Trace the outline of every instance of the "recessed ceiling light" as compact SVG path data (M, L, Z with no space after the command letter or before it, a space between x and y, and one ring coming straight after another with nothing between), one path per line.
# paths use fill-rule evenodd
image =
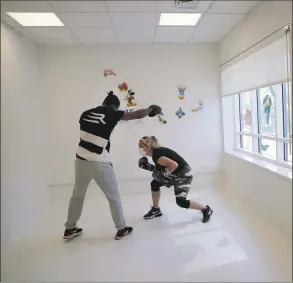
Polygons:
M7 14L23 26L64 26L62 22L59 19L54 13L15 13L7 12Z
M200 18L201 16L201 14L197 13L161 13L159 25L162 26L195 26Z

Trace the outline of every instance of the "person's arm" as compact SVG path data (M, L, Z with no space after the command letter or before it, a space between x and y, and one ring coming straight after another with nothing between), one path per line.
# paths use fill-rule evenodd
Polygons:
M155 168L155 166L153 164L149 163L147 157L141 157L139 160L138 164L140 168L144 169L145 170L153 172Z
M157 105L152 105L145 109L141 109L133 112L124 112L124 114L121 119L122 120L128 120L141 119L147 116L152 117L153 117L161 113L162 111L161 107Z
M152 111L152 109L151 108L148 108L144 109L140 109L136 111L130 112L124 112L124 114L121 119L122 120L130 120L141 119L149 115Z
M157 164L162 165L160 166L166 167L166 168L165 172L162 172L163 175L167 177L169 175L173 172L178 168L178 163L173 160L170 159L164 156L162 156L157 160Z

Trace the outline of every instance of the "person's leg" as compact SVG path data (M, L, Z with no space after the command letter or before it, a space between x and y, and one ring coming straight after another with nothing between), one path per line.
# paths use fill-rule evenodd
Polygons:
M144 215L144 219L153 219L151 218L159 217L163 215L159 207L160 195L160 188L162 185L157 181L153 180L151 183L151 189L153 205L151 209L148 213Z
M176 200L177 205L183 208L189 209L193 209L201 211L203 214L203 223L205 223L209 221L211 216L212 216L213 211L209 206L205 206L193 200L188 200L186 199L189 191L191 187L192 179L194 178L190 177L185 181L181 182L178 184L174 186L174 189Z
M157 209L159 208L159 204L161 193L160 189L161 185L160 183L154 180L151 183L151 192L152 196L153 208Z
M159 204L161 193L161 191L159 190L157 191L152 191L152 196L153 208L159 209L157 208L159 208Z
M118 190L116 177L113 168L110 163L102 162L95 162L93 167L94 171L93 179L94 179L105 195L109 203L112 218L115 225L118 231L123 229L127 227L126 222L124 216L122 205L121 198Z
M75 182L71 199L70 199L67 218L67 222L65 223L66 231L63 237L68 239L77 236L74 234L81 234L78 232L82 232L82 229L80 228L76 231L75 227L78 220L80 219L83 207L84 200L87 189L92 177L91 178L90 162L81 160L76 158L75 165Z
M203 210L205 206L193 200L190 200L190 207L188 208L202 211L202 208Z

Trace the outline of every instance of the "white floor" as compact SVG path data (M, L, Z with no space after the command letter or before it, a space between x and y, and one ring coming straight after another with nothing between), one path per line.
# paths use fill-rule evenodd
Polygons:
M129 225L134 225L134 234L120 241L113 240L114 230L107 203L100 191L92 183L88 192L80 225L84 230L84 235L68 243L62 241L63 229L71 187L56 187L50 189L50 205L37 229L21 241L8 248L9 252L2 257L2 281L19 282L94 282L165 281L189 282L260 281L265 282L282 281L292 282L292 247L290 242L276 231L259 216L240 203L219 192L215 185L208 181L195 184L189 196L211 206L215 209L213 220L205 225L200 222L200 216L197 212L177 208L171 189L164 188L161 207L164 213L164 217L146 221L141 218L150 208L150 195L147 181L120 183L120 189L123 196L125 212Z

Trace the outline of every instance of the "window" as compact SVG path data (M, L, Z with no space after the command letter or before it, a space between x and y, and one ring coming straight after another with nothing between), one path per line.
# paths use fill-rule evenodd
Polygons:
M272 159L276 159L276 141L274 140L263 139L259 139L259 153L264 155Z
M291 95L291 82L287 83L289 84L284 84L283 87L283 124L284 130L283 128L285 138L289 138L289 131L291 136L292 136L292 119L288 116L290 116L290 110L291 106L289 100L292 96Z
M284 143L284 160L287 162L292 164L292 142L290 147L289 143Z
M235 140L236 142L235 147L250 154L257 155L261 158L266 159L287 166L292 166L292 144L291 140L292 136L291 101L291 82L286 82L253 90L235 95L235 116L236 128L235 126L236 136Z
M280 95L281 98L282 96L282 85L275 85L277 86L273 86L262 88L260 88L258 92L258 130L259 134L262 134L272 136L276 136L276 95Z
M253 149L252 143L253 141L251 136L243 134L246 133L251 134L252 132L253 125L252 124L252 99L256 92L254 91L248 91L250 92L246 92L239 94L238 100L239 102L239 121L240 123L239 128L241 133L242 133L239 138L240 146L243 149L247 151L252 151Z
M240 130L244 132L252 132L252 109L251 92L246 92L239 95L240 109Z
M241 147L246 150L251 151L252 151L252 137L250 136L245 135L241 135L240 137Z

